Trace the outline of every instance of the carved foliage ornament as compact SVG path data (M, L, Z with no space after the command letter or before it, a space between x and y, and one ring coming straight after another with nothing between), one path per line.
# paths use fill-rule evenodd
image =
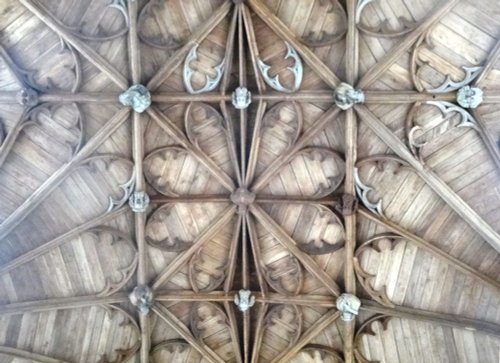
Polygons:
M130 302L135 306L140 313L145 315L149 313L150 309L154 303L154 294L150 287L146 285L139 285L134 288L131 294L130 292L129 298Z
M283 87L279 79L279 75L272 77L269 74L271 67L263 62L261 59L257 59L258 66L261 73L265 81L269 86L277 91L287 93L292 93L297 91L300 87L302 82L303 76L303 65L301 60L295 49L287 42L285 42L287 48L287 52L284 59L292 58L294 61L294 65L286 68L294 74L294 83L291 89Z
M346 110L352 107L356 104L363 103L365 99L363 92L355 89L350 85L346 83L341 83L335 90L335 102L338 107L343 110Z
M251 103L251 92L245 87L239 87L233 92L232 97L232 102L233 106L237 109L246 109Z
M152 101L151 96L149 90L145 86L138 84L132 86L126 91L119 96L119 100L122 105L126 106L130 106L135 112L142 113L150 106Z
M350 321L354 320L359 313L359 309L361 305L360 299L355 296L351 294L343 293L338 297L336 301L336 305L337 309L341 312L341 319L344 321Z
M242 289L238 291L238 295L237 293L234 298L234 302L237 306L240 311L244 312L250 309L255 303L255 297L251 295L251 291Z

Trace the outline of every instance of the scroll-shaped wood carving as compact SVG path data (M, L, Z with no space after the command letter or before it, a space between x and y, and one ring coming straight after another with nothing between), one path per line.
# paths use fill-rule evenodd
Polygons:
M228 131L225 125L226 121L218 111L210 105L202 103L190 103L186 109L184 121L187 136L192 145L210 158L228 174L232 176L233 170L231 163L228 141L229 136ZM222 148L226 152L221 152Z
M394 307L394 305L388 295L385 284L384 282L381 287L374 288L381 283L377 283L377 274L370 273L363 269L363 262L362 260L365 254L370 251L375 251L379 257L379 266L383 264L386 259L391 257L390 252L394 251L397 245L404 242L401 236L393 234L383 234L374 237L363 243L356 249L354 259L354 268L359 281L371 298L385 306Z
M291 359L290 363L344 363L344 361L341 354L334 349L330 347L322 345L314 344L310 344L303 348L296 356Z
M209 75L205 75L205 83L200 89L195 89L192 84L192 79L195 72L192 68L190 64L198 58L197 51L199 45L195 44L189 52L185 60L183 70L183 79L186 90L191 94L198 94L208 92L214 90L220 82L222 78L224 72L225 62L224 60L218 65L214 67L215 77L210 77Z
M374 37L385 38L389 38L400 37L412 31L418 26L419 22L413 20L409 20L406 18L401 16L397 19L399 23L399 29L396 29L391 26L388 19L385 19L378 24L379 25L371 26L365 25L361 20L363 11L367 5L376 1L377 0L360 0L357 5L356 14L356 21L358 29L362 32L370 36Z
M235 352L231 336L231 328L229 320L223 309L215 303L206 302L194 303L190 312L190 327L194 337L201 341L209 347L220 357L225 361L233 361L239 353Z
M446 133L455 128L471 128L479 132L479 126L473 116L462 108L454 104L444 101L429 101L424 104L418 103L414 104L409 113L406 122L406 133L410 149L415 156L424 164L424 159L422 154L422 150L425 146L434 142L438 142L438 139Z
M272 342L272 344L266 344L261 346L260 352L255 352L255 354L260 354L261 359L265 361L271 361L281 353L287 350L295 345L302 334L303 318L302 312L300 308L294 305L277 305L272 307L266 315L263 322L262 329L262 342Z
M257 63L262 76L265 82L272 88L279 92L290 93L295 92L299 90L302 83L303 75L303 66L302 61L297 52L288 42L285 42L287 48L287 52L284 58L286 59L291 58L294 62L293 66L286 68L293 74L294 80L293 84L291 88L287 88L282 85L279 79L279 74L272 77L269 74L271 67L265 63L260 59L257 59Z
M168 11L168 3L162 0L149 0L140 12L138 20L138 35L141 41L152 47L165 50L169 50L177 48L182 45L183 41L177 38L174 35L162 30L163 24L159 19L167 19L170 15Z
M354 341L354 353L356 358L358 362L363 363L380 363L377 361L372 361L368 359L363 355L361 347L363 336L370 336L374 337L386 330L387 330L389 322L392 318L384 315L375 315L360 326L355 336Z

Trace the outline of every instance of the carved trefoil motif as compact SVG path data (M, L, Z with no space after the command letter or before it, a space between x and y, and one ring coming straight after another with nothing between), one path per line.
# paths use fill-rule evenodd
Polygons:
M294 65L286 68L294 74L294 84L292 88L287 88L282 85L279 79L279 75L272 77L269 74L271 67L265 63L260 59L257 59L258 66L263 77L265 82L271 87L276 90L280 92L291 93L296 92L300 87L302 83L303 75L303 65L301 60L295 49L286 41L287 52L284 59L292 58L294 61Z

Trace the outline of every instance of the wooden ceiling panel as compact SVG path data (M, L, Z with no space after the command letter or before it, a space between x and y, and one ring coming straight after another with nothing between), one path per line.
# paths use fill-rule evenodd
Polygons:
M1 345L49 357L56 357L64 362L91 362L96 363L100 361L111 362L120 358L120 354L115 350L131 350L126 355L137 349L137 342L139 338L137 327L130 316L118 310L108 310L102 307L97 306L89 308L65 310L20 315L2 316L0 327Z

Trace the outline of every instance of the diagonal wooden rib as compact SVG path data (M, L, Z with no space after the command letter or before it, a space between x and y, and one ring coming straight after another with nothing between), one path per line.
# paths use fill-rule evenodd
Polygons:
M205 21L202 27L192 34L191 38L178 50L176 51L174 55L167 60L160 69L147 84L147 87L151 92L157 90L160 85L171 75L184 60L186 54L190 51L193 46L202 42L219 23L224 19L231 9L231 1L226 0L209 19Z
M475 79L473 83L475 87L481 87L485 81L488 76L490 72L493 68L496 62L500 56L500 39L498 39L490 53L487 58L479 76Z
M224 363L224 360L217 355L214 351L204 344L199 342L191 333L185 325L174 315L170 311L164 307L157 303L152 307L152 311L156 314L172 328L176 332L185 340L195 349L201 354L203 358L213 363Z
M37 363L70 363L67 361L62 360L43 355L42 355L23 350L15 348L0 346L0 355L5 355L13 357L22 359L23 361L26 360L30 362Z
M476 122L479 127L479 132L481 137L498 169L500 170L500 151L496 142L493 137L491 132L488 132L486 125L482 117L477 110L470 110Z
M414 30L409 33L400 41L381 59L370 69L365 74L361 79L357 85L357 87L363 89L367 88L371 85L398 60L402 57L421 35L427 31L453 8L460 0L442 0Z
M31 250L1 266L0 267L0 276L7 273L28 262L48 252L53 249L58 247L85 232L93 228L104 224L129 210L128 206L124 206L114 211L105 214L91 220L41 245L35 249Z
M7 157L12 149L14 145L16 140L23 128L23 121L25 121L26 116L26 112L23 112L18 118L9 132L6 137L0 145L0 168L3 165Z
M107 76L118 86L124 90L128 87L127 79L119 72L103 57L95 51L82 40L71 33L61 25L60 21L53 16L44 6L37 1L29 0L18 0L22 4L37 17L47 26L77 50L92 64Z
M250 208L251 212L264 227L270 233L295 257L303 264L307 271L308 271L324 285L332 294L336 296L340 295L340 289L333 279L322 269L317 265L313 258L302 251L298 248L296 242L258 205L251 205Z
M255 31L249 9L244 3L241 7L242 19L245 29L246 33L246 37L248 44L250 58L257 85L258 93L261 94L266 90L266 85L262 78L257 64L257 60L259 57L259 52L256 38Z
M225 124L226 131L225 134L228 147L229 154L231 162L239 187L243 186L242 185L242 170L238 162L237 147L237 143L235 137L235 133L231 116L231 114L229 111L225 102L221 102L220 107L223 117Z
M108 297L94 296L86 296L70 297L53 299L34 301L10 303L10 304L0 305L0 315L15 315L27 313L44 312L46 311L74 309L99 305L106 305L124 303L128 301L128 296L124 293L116 293Z
M248 0L249 5L256 14L278 35L284 40L294 47L297 52L301 55L303 59L317 74L323 81L331 87L334 88L342 81L329 69L314 52L304 45L278 17L271 13L268 7L261 2L261 0Z
M387 145L401 158L413 167L417 174L461 217L481 236L494 248L500 252L500 237L494 229L488 224L464 201L426 165L421 164L419 160L415 158L402 141L380 120L365 106L360 105L355 108L365 124Z
M157 289L175 273L182 267L183 267L192 256L195 253L211 238L221 230L224 226L228 224L235 214L236 208L233 204L232 206L227 207L219 219L215 222L211 223L209 227L202 232L194 241L191 247L180 255L161 272L152 285L153 289Z
M228 191L232 192L235 188L233 180L211 159L203 152L192 145L180 129L168 118L154 107L151 107L147 109L148 114L155 120L160 127L165 131L181 146L188 152L210 172Z
M272 362L273 363L279 362L280 363L288 363L302 348L308 344L318 335L325 329L337 320L340 314L336 309L330 311L324 315L317 321L306 331L302 335L297 343L295 343L293 347L277 356Z
M470 266L440 249L433 244L418 236L408 231L394 223L380 218L364 208L360 208L358 211L359 215L372 221L397 234L421 248L427 251L447 263L454 268L462 272L476 280L489 286L498 291L500 291L500 282L499 282L476 270Z
M250 148L248 166L246 172L245 180L245 184L248 188L248 186L254 178L257 164L260 146L261 141L262 129L262 125L263 119L267 106L266 102L259 101L257 111L255 117L254 129Z
M118 129L127 118L129 114L129 109L122 109L101 128L83 147L73 158L72 160L65 164L60 168L48 179L20 206L0 225L0 242L18 225L41 203L47 198L49 194L67 178L75 169L81 161L88 157L112 134Z
M4 47L0 45L0 57L3 59L7 69L9 70L11 74L16 80L18 85L22 87L22 88L27 87L29 87L23 81L23 77L19 74L17 66Z
M275 175L280 172L282 167L293 159L296 153L305 147L313 138L338 116L341 110L335 106L332 106L329 110L322 115L300 138L293 146L268 166L268 167L257 179L253 184L251 188L254 193L256 193L263 189Z
M228 31L228 36L226 42L226 50L223 62L224 62L224 72L220 86L220 90L222 95L226 95L227 89L231 80L234 50L234 45L236 34L236 29L238 21L239 15L239 7L234 7L232 17Z
M263 262L262 255L260 251L260 246L257 231L251 215L247 213L245 217L248 233L249 238L251 245L253 257L253 260L259 284L259 287L263 296L267 296L268 290L267 285L264 278L264 274L262 266Z
M439 325L479 332L495 336L500 337L500 325L485 321L467 318L460 316L435 312L399 306L392 308L382 306L377 303L370 300L362 300L361 306L361 310L367 311L372 313L381 314L398 318L421 321Z
M251 363L258 363L259 361L263 337L264 334L265 318L268 307L268 304L263 303L265 304L261 304L258 312L256 321L257 321L255 329L254 337L253 342L254 340L251 356Z

